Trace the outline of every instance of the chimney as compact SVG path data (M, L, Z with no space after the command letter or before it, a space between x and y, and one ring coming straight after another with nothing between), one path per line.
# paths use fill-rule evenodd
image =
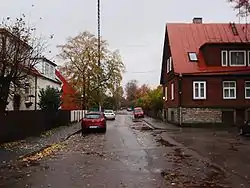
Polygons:
M193 19L193 23L196 24L202 24L202 22L203 22L201 17L194 17Z

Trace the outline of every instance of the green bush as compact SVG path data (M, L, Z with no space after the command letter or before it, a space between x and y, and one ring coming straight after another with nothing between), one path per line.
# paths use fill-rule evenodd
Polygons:
M42 109L40 110L49 111L57 111L59 108L61 104L61 100L60 96L61 94L59 90L51 87L47 87L45 90L44 88L40 90L39 95L40 100L39 107Z

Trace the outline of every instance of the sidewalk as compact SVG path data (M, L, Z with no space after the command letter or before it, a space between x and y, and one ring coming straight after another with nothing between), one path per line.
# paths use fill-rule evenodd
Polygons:
M79 131L80 129L80 125L79 123L75 123L69 126L63 126L47 131L43 133L38 137L29 137L24 140L17 141L15 142L6 143L0 146L0 160L3 164L9 162L9 161L13 161L17 159L21 156L29 154L37 151L49 145L60 142L73 133ZM0 166L2 165L1 163Z
M181 130L182 128L166 122L164 122L160 120L155 119L147 116L145 116L142 120L147 123L155 129L170 130Z

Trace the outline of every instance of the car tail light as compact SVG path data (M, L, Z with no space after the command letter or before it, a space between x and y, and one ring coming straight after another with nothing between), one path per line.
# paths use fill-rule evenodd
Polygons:
M102 118L101 121L101 123L105 123L105 118Z

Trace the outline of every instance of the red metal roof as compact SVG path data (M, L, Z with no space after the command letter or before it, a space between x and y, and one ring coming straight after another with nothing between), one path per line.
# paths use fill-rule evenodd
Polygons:
M74 110L81 109L75 101L74 98L76 97L77 93L75 89L70 85L61 73L57 70L55 71L56 75L60 80L63 84L62 89L63 91L62 96L62 100L63 102L61 106L63 110Z
M201 46L207 43L249 43L247 39L250 39L250 25L248 26L248 30L247 35L244 31L246 27L246 24L235 24L239 35L234 35L232 31L231 27L229 23L204 24L182 23L167 23L167 31L169 42L171 53L173 60L173 65L175 73L194 73L217 72L225 72L233 70L246 70L250 71L250 67L216 67L206 66L206 63L205 63L201 53L199 50ZM196 62L190 62L188 56L188 52L197 52L199 61L195 63Z

